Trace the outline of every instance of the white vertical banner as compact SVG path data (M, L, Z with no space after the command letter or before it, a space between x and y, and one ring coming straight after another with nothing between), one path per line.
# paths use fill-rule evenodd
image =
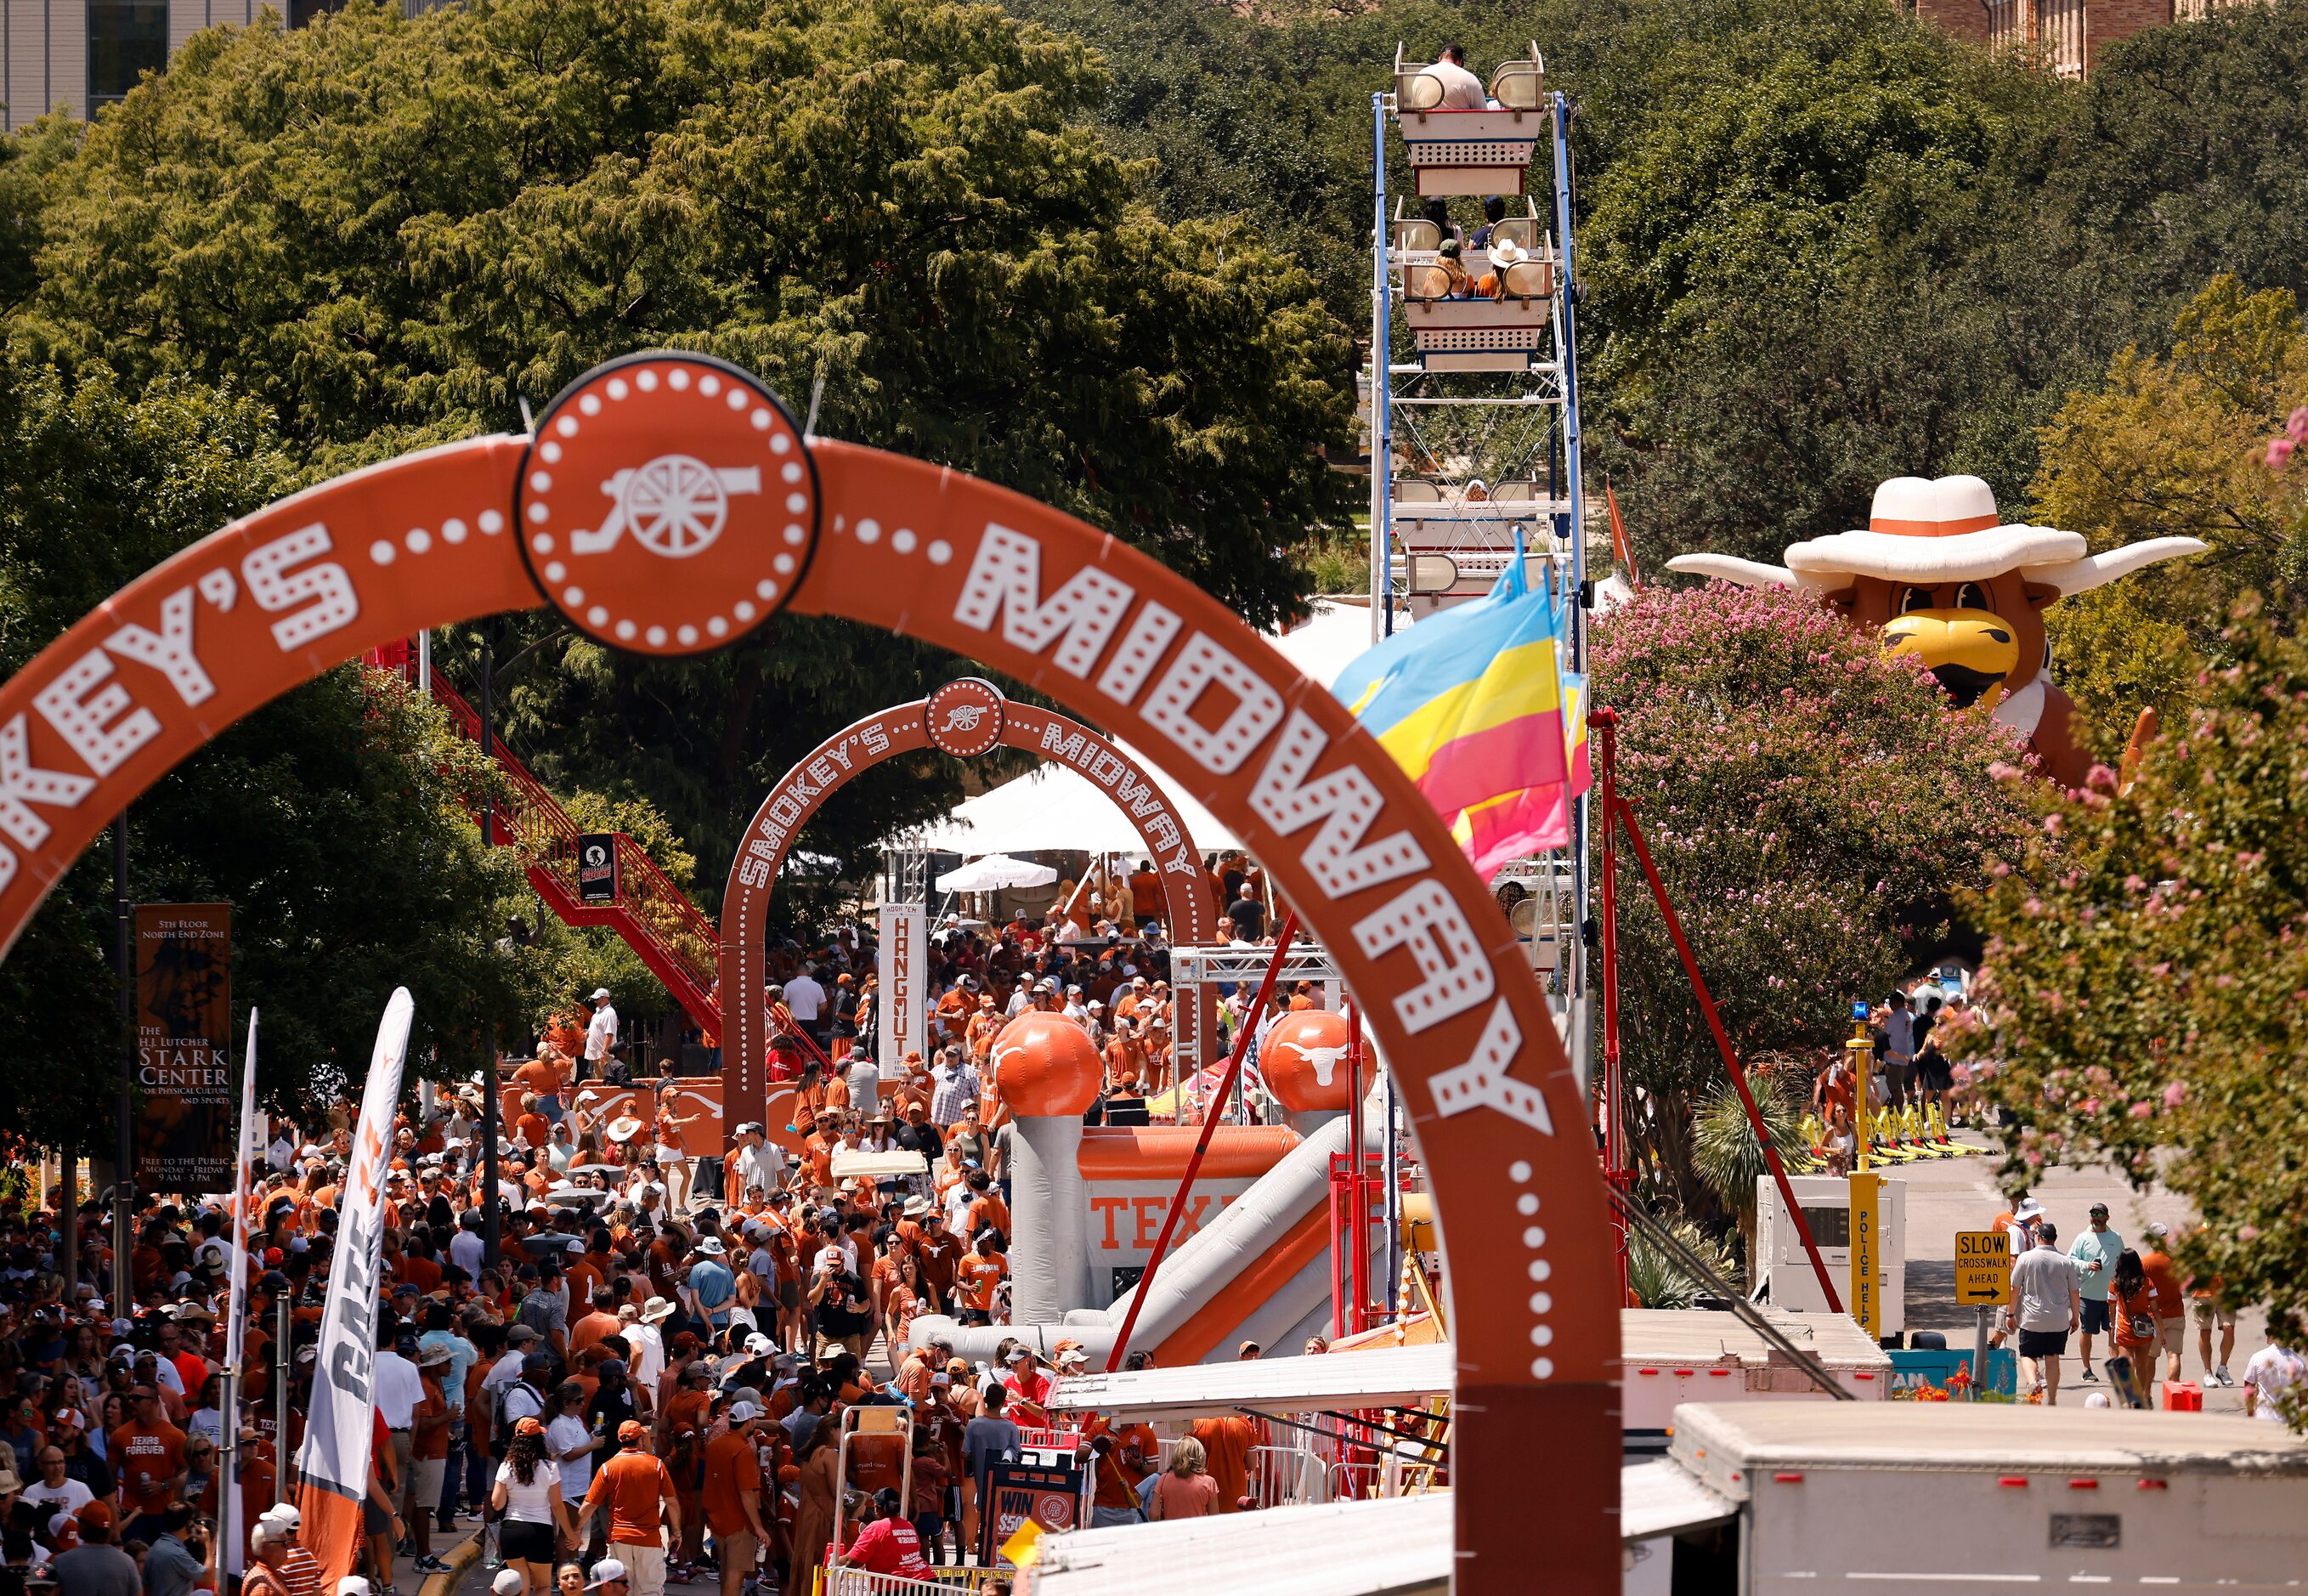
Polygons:
M251 1176L252 1167L263 1168L268 1159L266 1140L254 1117L258 1013L252 1007L244 1048L244 1068L232 1210L232 1246L224 1354L225 1367L223 1419L228 1486L220 1491L220 1551L222 1570L237 1576L245 1572L239 1477L242 1463L238 1415L245 1378L243 1365L248 1289L250 1206L255 1196Z
M395 988L378 1030L344 1186L303 1445L298 1454L303 1541L323 1561L323 1591L351 1572L360 1552L362 1502L366 1497L372 1459L373 1366L376 1347L385 1171L392 1152L392 1127L414 1005L406 988Z
M916 902L879 905L877 918L880 997L876 1057L883 1080L903 1080L907 1074L903 1061L909 1051L927 1056L926 1041L928 973L926 908Z

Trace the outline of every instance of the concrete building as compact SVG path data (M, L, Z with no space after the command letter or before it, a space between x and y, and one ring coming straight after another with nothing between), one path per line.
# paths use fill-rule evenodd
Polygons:
M2085 77L2101 48L2151 27L2201 19L2229 5L2253 0L1915 0L1917 14L1959 36L2001 48L2024 49L2039 53L2047 69L2064 79Z
M295 28L335 7L339 0L0 0L0 62L4 62L5 82L0 88L0 125L13 132L54 108L83 117L124 97L146 70L159 70L193 34L209 26L252 24L268 5ZM405 10L412 15L439 0L403 0Z

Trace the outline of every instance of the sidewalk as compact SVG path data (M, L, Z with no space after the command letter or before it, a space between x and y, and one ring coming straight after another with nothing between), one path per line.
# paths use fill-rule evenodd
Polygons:
M1985 1230L2009 1205L1994 1182L2001 1152L1978 1132L1960 1132L1956 1139L1983 1150L1972 1157L1914 1162L1882 1173L1906 1182L1907 1218L1906 1328L1942 1331L1952 1348L1968 1348L1975 1333L1975 1312L1954 1300L1954 1238L1959 1230ZM2111 1226L2128 1244L2143 1251L2143 1226L2152 1221L2176 1227L2196 1217L2187 1201L2157 1186L2140 1193L2111 1168L2045 1169L2030 1189L2058 1228L2063 1248L2088 1228L2088 1207L2096 1201L2108 1204ZM2181 1378L2203 1385L2206 1411L2242 1411L2241 1391L2206 1384L2192 1324L2188 1330ZM2230 1372L2240 1380L2247 1359L2266 1344L2266 1313L2256 1306L2240 1313ZM2063 1404L2076 1386L2072 1367L2063 1383Z

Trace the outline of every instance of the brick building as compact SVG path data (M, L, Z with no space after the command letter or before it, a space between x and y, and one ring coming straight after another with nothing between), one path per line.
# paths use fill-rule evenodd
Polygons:
M1917 14L1959 36L1999 47L2039 51L2045 66L2060 77L2081 78L2103 47L2151 27L2204 18L2214 11L2248 0L1914 0Z
M336 5L340 0L0 0L0 65L4 66L0 125L10 131L25 126L50 109L60 108L83 117L125 95L145 70L159 70L194 32L212 25L252 23L267 4L297 27ZM411 15L440 0L403 0Z

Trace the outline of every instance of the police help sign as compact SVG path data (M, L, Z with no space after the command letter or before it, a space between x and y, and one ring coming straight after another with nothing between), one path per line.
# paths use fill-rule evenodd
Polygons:
M1958 1232L1956 1238L1955 1275L1956 1297L1960 1305L1982 1307L2007 1305L2011 1300L2011 1257L2009 1232L1998 1229L1981 1232Z

